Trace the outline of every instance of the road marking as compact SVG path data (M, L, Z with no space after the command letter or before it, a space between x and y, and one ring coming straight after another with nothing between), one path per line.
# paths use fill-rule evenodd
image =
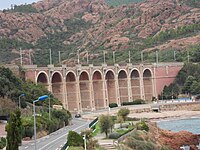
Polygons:
M29 147L27 146L24 148L27 149Z
M47 144L38 150L41 150L51 144L59 139L65 137L63 136L67 136L67 134L65 134L52 141ZM89 123L87 123L83 124L83 125L78 127L72 130L75 131L80 128L88 124ZM54 145L51 146L47 149L45 150L47 150L53 146Z

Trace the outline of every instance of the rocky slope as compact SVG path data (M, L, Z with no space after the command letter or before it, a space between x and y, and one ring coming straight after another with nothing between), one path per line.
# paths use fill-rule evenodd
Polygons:
M76 51L80 48L81 58L83 61L86 56L86 50L89 51L89 55L91 60L98 58L99 61L102 56L102 51L105 50L109 52L115 51L124 52L131 50L135 54L143 50L146 51L155 51L155 49L161 50L172 49L187 49L190 45L199 44L199 36L200 26L196 27L191 30L186 32L186 34L179 36L179 34L174 38L167 38L158 43L156 43L149 45L145 44L147 38L159 37L163 32L171 30L179 32L182 27L200 24L200 8L197 7L199 3L198 1L196 5L189 5L187 0L149 0L139 3L135 3L127 5L123 5L118 7L111 7L103 0L43 0L30 6L37 11L33 12L22 12L14 10L5 10L0 13L0 37L11 39L16 39L30 43L33 50L32 56L37 63L38 55L42 55L42 51L36 51L36 49L52 49L54 55L56 55L58 51L62 51L62 59L68 59L67 63L74 60L76 56ZM8 49L12 55L11 49L19 49L20 44L15 47L0 47L3 50ZM30 48L28 47L24 46L25 51ZM123 57L117 61L124 61ZM45 64L47 62L39 62ZM27 6L20 6L23 8ZM57 55L53 57L56 59Z
M165 145L169 147L174 150L178 150L184 145L189 145L191 150L195 150L198 148L196 147L199 143L199 141L200 135L194 134L193 134L190 132L186 131L174 132L166 130L161 129L156 126L156 124L151 122L149 125L150 129L150 133L160 145Z

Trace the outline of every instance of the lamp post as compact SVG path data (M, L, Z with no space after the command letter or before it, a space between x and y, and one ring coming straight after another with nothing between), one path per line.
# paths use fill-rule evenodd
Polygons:
M86 135L83 136L84 144L84 150L87 150L86 143Z
M45 100L45 99L49 97L46 95L42 95L44 96L41 96L36 100L33 101L33 105L34 115L34 140L35 146L35 150L37 150L36 145L36 124L35 111L35 104L36 102Z
M51 120L51 114L50 101L50 95L49 97L49 120Z
M21 97L26 95L23 93L21 95L20 93L19 100L19 109L21 109Z

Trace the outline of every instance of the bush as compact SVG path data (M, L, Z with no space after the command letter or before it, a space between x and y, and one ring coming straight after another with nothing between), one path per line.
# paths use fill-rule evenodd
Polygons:
M117 115L122 117L123 121L125 121L127 116L129 115L130 111L130 110L126 108L123 108L119 110Z
M121 135L119 133L115 132L109 134L109 139L118 139Z
M6 138L3 138L3 136L0 140L0 149L3 149L6 145Z
M147 124L143 121L142 121L136 124L137 131L138 130L144 130L148 132L149 130L149 128Z
M23 137L27 137L32 138L34 134L33 129L34 131L33 127L28 127L24 128L24 133Z
M71 115L69 111L67 110L61 109L63 110L57 110L53 109L52 113L52 117L54 117L64 122L66 126L67 124L68 126L69 120L70 118L71 120ZM62 123L61 125L63 125Z
M136 99L138 100L135 100L131 102L122 102L121 105L123 106L130 105L134 105L145 104L145 101L141 99Z
M143 134L143 133L136 131L134 131L131 135L131 137L139 141L144 141L143 136L142 138Z
M83 139L81 135L74 131L69 131L67 143L68 143L68 146L83 146Z
M110 103L109 106L111 108L118 107L118 104L116 103Z
M144 150L155 150L156 148L156 147L152 142L140 141L139 141L135 139L128 138L126 141L126 145L129 145L127 146L133 149Z

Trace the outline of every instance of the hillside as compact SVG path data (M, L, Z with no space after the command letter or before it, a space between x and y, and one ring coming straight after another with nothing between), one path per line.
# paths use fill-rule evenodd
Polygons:
M155 51L159 51L159 61L183 61L187 60L187 51L191 51L191 56L195 52L199 53L200 35L200 0L149 0L145 1L141 0L124 0L123 3L119 0L44 0L28 5L15 6L9 10L3 10L0 14L0 63L19 63L19 49L22 48L24 58L22 62L28 64L30 61L30 55L32 63L40 65L47 65L49 62L49 49L51 49L53 57L53 63L57 64L59 59L59 50L61 53L61 59L63 64L74 65L76 62L77 52L79 49L81 63L86 65L87 50L89 54L89 63L101 64L103 60L103 51L106 51L106 62L112 65L112 54L115 50L116 58L116 62L121 63L127 63L129 50L131 53L131 60L135 63L140 62L140 55L143 50L145 62L155 62ZM174 56L174 51L176 51L177 57Z

